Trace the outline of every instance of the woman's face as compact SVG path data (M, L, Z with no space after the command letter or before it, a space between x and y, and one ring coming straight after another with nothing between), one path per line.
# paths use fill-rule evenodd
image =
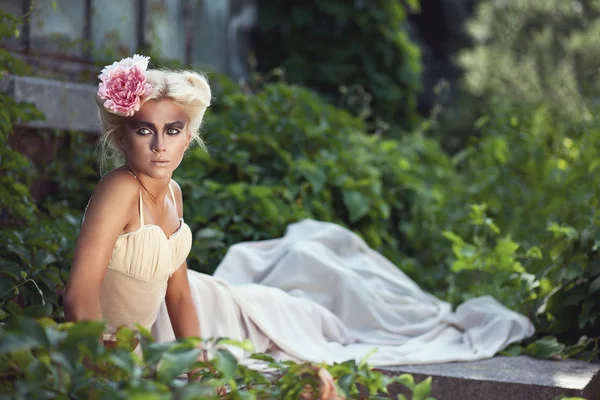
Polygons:
M145 103L126 124L125 131L119 141L120 146L125 151L126 164L138 174L142 174L155 179L166 179L171 177L174 170L178 167L189 144L191 136L188 132L187 125L188 118L184 110L169 99L150 100Z

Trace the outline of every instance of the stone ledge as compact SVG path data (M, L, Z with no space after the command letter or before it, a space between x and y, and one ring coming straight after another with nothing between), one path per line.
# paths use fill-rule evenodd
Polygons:
M98 133L100 129L99 119L96 112L95 97L97 87L93 85L73 83L41 78L10 75L0 81L0 91L7 92L18 102L25 102L34 104L45 116L45 120L33 121L19 125L35 128L52 129L93 133Z
M471 362L390 367L380 370L388 375L399 375L403 373L411 373L417 382L429 376L432 376L432 396L440 400L550 400L564 396L576 396L591 400L600 400L600 364L592 364L575 360L555 361L534 359L526 356L516 357L495 357L491 359ZM390 392L394 399L398 393L405 393L400 386L394 386Z

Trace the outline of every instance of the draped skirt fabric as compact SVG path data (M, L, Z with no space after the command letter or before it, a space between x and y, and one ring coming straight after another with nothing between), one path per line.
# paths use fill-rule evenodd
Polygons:
M368 360L374 366L384 366L477 360L491 357L508 345L533 335L534 327L526 317L510 310L488 295L468 300L453 311L450 305L421 290L413 281L387 259L368 247L360 237L339 225L311 220L305 220L289 226L283 238L264 241L241 243L231 247L212 277L188 270L190 286L199 318L201 333L204 338L228 337L232 339L250 339L258 352L267 352L280 359L334 363L352 359L359 360L376 349ZM157 341L166 341L175 339L164 301L152 330ZM241 360L249 354L240 349L233 350Z

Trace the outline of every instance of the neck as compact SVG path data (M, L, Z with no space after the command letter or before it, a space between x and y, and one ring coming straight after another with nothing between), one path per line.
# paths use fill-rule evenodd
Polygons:
M139 172L127 165L125 167L137 178L141 185L143 189L146 193L152 202L156 204L163 204L166 194L169 188L170 180L171 180L170 176L166 178L152 178L144 174Z

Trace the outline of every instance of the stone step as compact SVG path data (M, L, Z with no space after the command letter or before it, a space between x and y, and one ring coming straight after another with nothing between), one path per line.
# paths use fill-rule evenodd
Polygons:
M558 361L534 359L526 356L506 357L499 356L491 359L470 362L389 367L379 370L389 375L412 374L417 383L431 375L432 379L432 396L439 400L553 400L564 396L573 397L582 397L588 400L600 400L600 364L591 364L583 361L573 360ZM408 394L401 385L394 385L390 390L391 398L395 399L398 393Z

